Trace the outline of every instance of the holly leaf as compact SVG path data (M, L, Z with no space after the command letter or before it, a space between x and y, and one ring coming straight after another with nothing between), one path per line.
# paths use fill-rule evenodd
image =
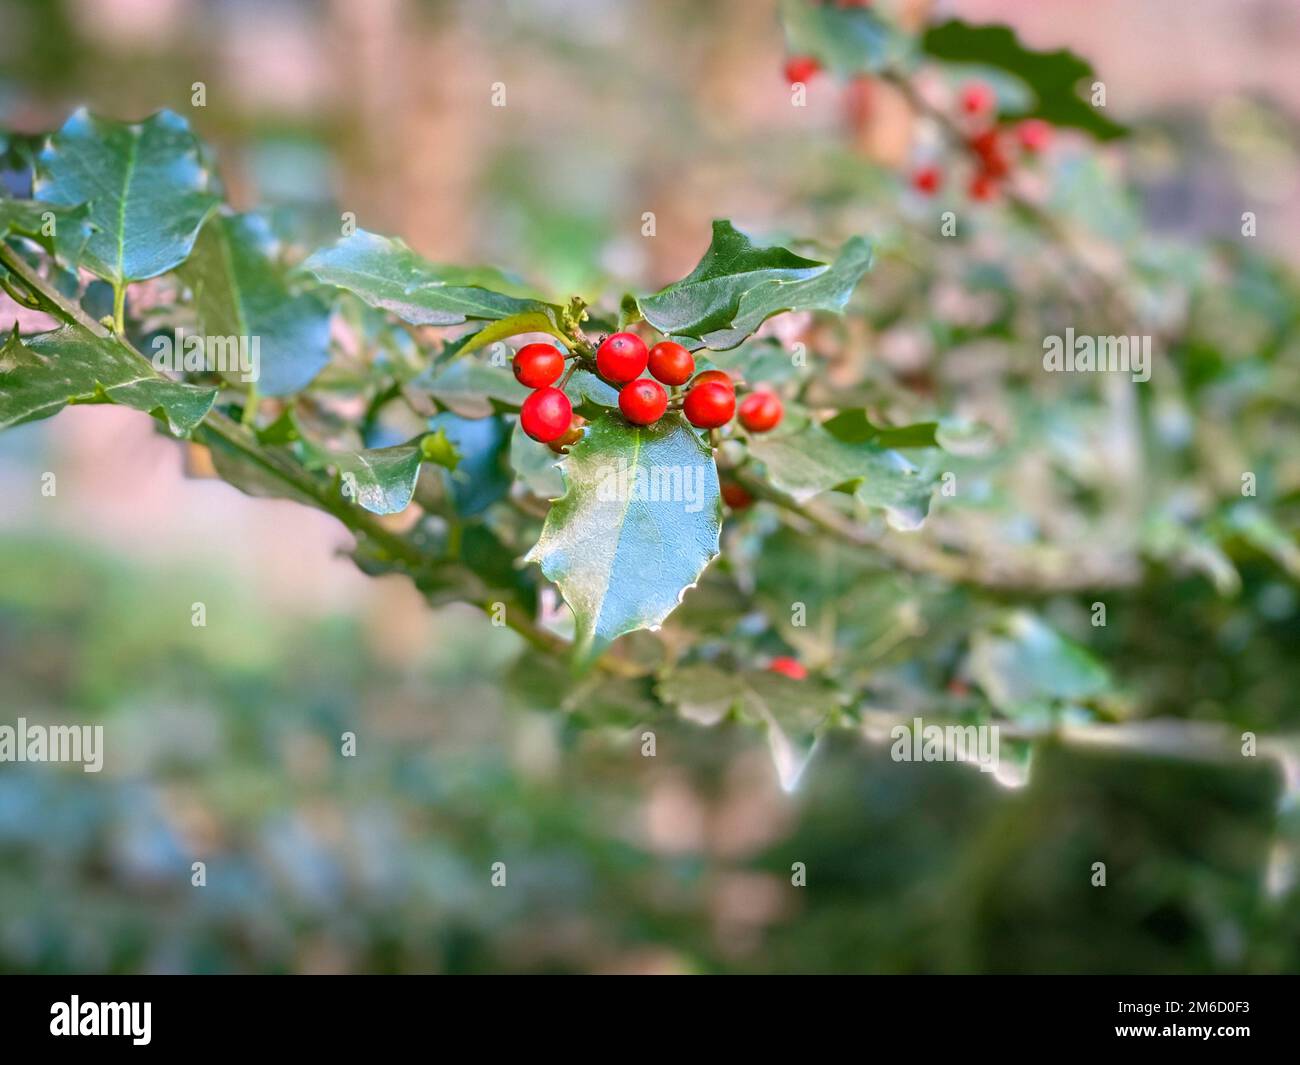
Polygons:
M1127 135L1128 130L1078 95L1079 83L1095 78L1093 68L1088 62L1069 50L1035 51L1023 46L1012 29L1003 25L974 25L955 19L927 29L920 41L923 51L934 58L946 61L992 67L1012 75L1025 84L1034 97L1034 105L1020 113L1021 117L1041 118L1057 126L1078 128L1102 141Z
M871 443L888 448L923 448L939 446L936 435L939 427L937 422L928 422L896 427L883 427L872 424L863 410L846 410L823 422L823 428L833 436L846 443L855 444Z
M812 757L821 734L835 721L839 704L834 694L812 680L796 680L778 673L754 670L725 670L715 665L702 663L681 667L658 683L659 698L675 706L682 717L703 725L714 725L730 715L765 728L774 763L783 788L793 791Z
M630 427L620 416L610 413L593 422L562 464L566 493L552 504L539 541L526 558L539 563L545 576L556 583L576 618L576 656L581 664L596 656L620 635L639 629L659 627L719 551L721 504L716 468L709 445L675 412L649 427Z
M276 261L279 245L266 221L258 215L216 214L202 229L191 256L178 273L193 291L200 327L205 336L246 338L259 354L254 369L259 394L279 396L299 391L312 381L329 360L329 308L313 293L292 294Z
M878 71L885 66L897 49L897 36L880 16L865 7L843 7L806 0L781 0L780 15L785 33L787 53L792 56L813 56L826 68L839 76Z
M93 230L89 218L90 208L84 204L74 207L66 207L30 200L17 200L0 197L0 241L11 235L26 237L38 243L68 268L75 267Z
M418 255L402 241L359 230L328 248L315 252L302 266L321 282L350 291L371 306L390 312L412 324L444 326L461 324L469 320L501 320L523 314L537 314L554 322L560 308L533 299L507 294L506 290L519 287L497 271L437 265Z
M972 638L966 668L995 707L1011 715L1034 711L1046 703L1091 698L1106 692L1111 684L1107 669L1081 646L1061 636L1035 615L1024 611L1015 611L994 628L977 632Z
M466 418L483 418L499 408L517 411L529 394L529 389L519 383L510 369L494 366L480 358L465 358L424 372L412 381L410 387L427 391L441 405Z
M492 322L471 336L456 352L458 356L473 352L493 343L521 334L532 333L547 333L567 343L567 339L557 323L553 314L548 312L530 311Z
M187 435L208 414L218 391L172 381L153 370L147 361L115 337L101 337L77 325L65 325L56 330L20 340L16 327L0 351L0 429L52 416L69 404L110 402L125 405L164 419L174 435Z
M508 432L504 419L499 417L465 418L451 412L442 412L429 419L429 426L435 433L441 432L457 451L459 459L454 469L443 471L443 476L453 503L461 516L472 517L482 513L493 503L505 496L509 490L512 479L506 466L505 455L508 444Z
M219 203L215 180L186 121L171 111L161 111L139 123L125 123L91 116L83 107L74 113L37 156L34 193L40 201L71 207L89 204L89 221L93 226L81 256L82 265L117 287L129 282L151 278L174 268L188 257L204 221Z
M401 513L411 502L424 453L418 443L390 447L332 454L330 458L339 471L344 496L353 500L365 510L379 515Z
M713 240L703 259L687 277L638 302L644 318L663 333L700 341L706 347L724 350L737 346L771 316L793 310L841 310L872 260L870 246L861 237L848 240L834 264L808 259L779 246L758 246L724 219L713 222Z
M891 525L903 529L916 529L928 513L933 480L899 453L872 442L848 443L834 436L823 427L811 421L789 432L751 437L748 446L751 456L763 464L770 485L801 504L825 491L835 489L853 493L862 503L884 509Z
M517 476L533 495L551 501L564 493L564 480L558 468L560 457L545 444L531 440L516 421L512 435L510 451L510 462Z

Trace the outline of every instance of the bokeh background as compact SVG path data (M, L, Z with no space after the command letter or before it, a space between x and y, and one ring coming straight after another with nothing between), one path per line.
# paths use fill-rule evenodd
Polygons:
M896 765L883 746L846 733L825 744L794 794L781 790L762 738L741 728L660 723L657 758L641 758L637 730L583 731L503 679L519 647L470 608L429 608L403 580L364 578L341 552L348 536L328 518L286 502L248 499L220 481L186 478L181 453L133 411L81 408L0 436L0 722L28 718L111 725L106 770L0 764L0 968L13 971L635 971L1277 971L1300 965L1300 912L1277 842L1279 782L1263 771L1064 748L1047 751L1028 789L1010 790L961 765ZM808 109L790 109L775 5L765 0L333 0L0 0L0 125L30 131L56 128L76 105L125 119L171 106L215 146L230 197L332 240L342 211L440 261L496 263L558 294L648 291L687 272L707 245L710 219L728 216L744 229L842 239L892 207L874 173L907 164L912 143L886 97L867 108L827 80L812 84ZM1299 242L1300 8L1284 0L967 0L886 5L913 21L935 12L1013 24L1034 47L1072 46L1096 65L1116 116L1149 130L1128 158L1150 231L1212 237L1235 233L1243 194L1261 211L1260 240L1293 262ZM1300 642L1293 589L1271 593L1281 629L1253 662L1279 727L1292 729ZM1085 872L1100 851L1137 872L1121 887L1092 890ZM339 735L358 733L357 758L339 758ZM508 863L509 887L489 886L493 861ZM793 861L808 865L808 888L789 888ZM208 886L190 887L191 861L207 862ZM491 83L506 84L507 107L489 106ZM641 237L643 211L656 213L657 239ZM190 626L193 602L207 604L207 627ZM57 474L57 495L41 495L45 471Z

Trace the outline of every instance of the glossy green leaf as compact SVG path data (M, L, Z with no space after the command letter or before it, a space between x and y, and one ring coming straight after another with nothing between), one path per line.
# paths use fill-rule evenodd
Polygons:
M923 50L933 58L956 63L983 65L1007 72L1024 82L1035 97L1035 104L1021 115L1041 118L1055 125L1080 129L1102 140L1123 136L1129 131L1079 95L1080 84L1094 80L1093 67L1070 50L1036 51L1023 46L1012 29L1003 25L974 25L955 19L927 29L921 40Z
M834 489L849 491L867 505L884 508L891 524L904 529L915 529L927 515L934 481L899 453L871 442L847 443L813 422L788 431L750 438L749 453L764 466L770 485L801 504L821 493Z
M34 191L38 200L70 207L89 204L89 220L94 228L82 252L82 265L114 285L150 278L175 268L188 257L204 221L220 201L214 178L185 119L169 111L162 111L139 123L125 123L94 117L83 109L76 111L49 141L37 159Z
M551 506L539 541L527 558L540 564L546 577L556 583L576 618L576 648L580 660L596 655L621 634L660 625L719 551L721 507L716 467L708 444L676 414L667 415L651 427L635 428L613 413L596 420L562 463L566 493Z
M154 370L149 363L115 337L100 337L78 326L69 325L20 340L16 328L0 351L0 429L52 416L69 404L105 402L121 404L164 418L175 435L188 434L206 416L216 397L216 390L171 381Z
M758 246L726 221L714 221L712 245L695 269L685 278L640 301L641 311L647 321L664 333L699 340L707 347L723 350L734 347L753 334L766 319L778 313L795 310L841 310L871 262L871 252L865 240L856 237L846 243L833 264L807 259L779 246Z
M361 230L312 255L302 266L321 282L351 291L370 306L386 310L415 325L458 325L470 320L497 320L523 314L553 315L559 312L555 306L536 300L507 294L503 289L518 287L496 271L466 269L433 264L416 253L402 241Z
M504 318L490 323L473 335L458 349L457 354L462 355L471 353L489 345L520 334L537 333L547 333L563 342L567 340L557 323L554 314L550 312L532 311Z
M350 452L316 452L314 461L308 463L309 468L320 465L328 465L337 469L341 479L341 493L366 510L378 514L394 514L405 510L413 496L423 456L422 447L418 443Z
M189 259L179 273L193 291L200 329L206 336L246 338L258 351L257 391L262 395L279 396L295 392L307 386L329 360L329 309L315 294L292 294L277 263L278 242L261 216L216 214L205 225Z

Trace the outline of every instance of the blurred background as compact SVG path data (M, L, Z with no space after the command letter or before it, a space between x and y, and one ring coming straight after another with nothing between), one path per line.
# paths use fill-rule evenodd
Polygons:
M1300 908L1279 843L1276 773L1061 747L1046 751L1028 789L1009 790L962 765L896 765L883 746L846 733L825 744L795 794L781 790L761 735L660 720L657 758L640 757L640 729L578 731L527 687L504 682L519 648L468 607L429 608L404 580L364 578L341 552L349 537L327 517L286 502L248 499L220 481L185 478L181 452L132 411L91 406L0 435L0 724L17 718L112 725L105 770L0 764L0 968L11 971L320 972L415 971L1278 971L1300 964ZM267 203L284 231L333 240L341 211L439 261L497 264L560 296L651 290L688 272L707 245L712 217L764 234L813 234L831 244L901 209L884 173L909 165L916 149L895 100L816 81L806 109L791 109L775 3L764 0L333 0L0 0L0 126L31 132L56 128L77 105L123 119L174 108L214 147L231 202L241 210ZM1260 242L1294 264L1300 237L1296 122L1300 108L1300 8L1287 0L972 0L880 3L913 26L934 14L1012 23L1031 47L1071 47L1094 62L1114 115L1145 130L1131 149L1101 157L1136 188L1146 234L1214 239L1237 234L1243 197L1260 213ZM1201 652L1218 673L1151 682L1170 703L1218 698L1226 717L1294 729L1300 628L1293 585L1245 576L1276 628L1257 655L1231 643L1202 650L1182 612L1232 619L1195 589L1158 617L1177 659ZM1100 851L1131 876L1098 893L1085 872ZM807 864L808 889L789 890L791 862ZM357 732L357 758L338 757L342 732ZM489 886L494 861L508 863L509 888ZM192 861L207 862L207 887L189 886ZM206 603L207 627L190 626L192 603ZM641 237L645 211L655 212L656 240ZM493 83L505 85L507 107L490 106ZM57 474L57 495L41 494L43 473ZM1120 666L1142 675L1142 650Z

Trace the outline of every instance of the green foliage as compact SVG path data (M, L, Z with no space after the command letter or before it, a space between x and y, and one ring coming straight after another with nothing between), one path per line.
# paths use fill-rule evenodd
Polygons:
M559 308L499 291L510 283L497 271L435 265L420 257L403 242L359 230L330 248L314 253L302 266L323 283L350 291L371 306L388 311L414 325L452 326L471 320L498 320L520 315L555 313Z
M137 124L101 119L81 110L72 115L36 159L35 194L41 202L74 208L86 205L93 230L85 244L82 265L115 286L156 276L178 267L188 257L204 221L220 202L213 174L184 118L164 110Z
M71 324L21 340L15 327L0 352L0 429L54 415L69 403L118 403L164 418L174 434L188 433L201 422L212 406L217 391L173 381L159 374L116 338L97 336L78 326Z
M861 238L848 241L833 264L803 258L782 247L756 245L725 220L714 221L712 244L695 269L686 277L637 302L643 318L665 334L696 340L706 347L723 350L737 346L755 332L766 319L785 310L842 310L854 288L871 263L870 247Z
M180 278L192 288L199 328L207 336L258 338L260 366L258 390L262 395L277 396L298 392L309 384L329 360L329 308L313 294L292 294L277 263L279 248L265 221L256 215L215 214L204 227L191 255L180 270Z
M1103 141L1124 136L1128 130L1079 96L1080 83L1094 77L1093 66L1067 49L1048 52L1033 51L1022 45L1009 27L997 25L974 25L955 19L927 29L921 38L921 47L930 57L950 62L985 66L1012 75L1033 94L1033 104L1022 112L1022 116L1042 118L1058 126L1078 128Z
M601 653L615 638L633 630L659 626L718 552L721 509L717 475L707 444L679 415L668 415L651 427L631 428L612 412L596 421L561 464L566 490L550 509L538 544L527 557L540 563L543 573L557 584L576 616L576 650L582 660Z

